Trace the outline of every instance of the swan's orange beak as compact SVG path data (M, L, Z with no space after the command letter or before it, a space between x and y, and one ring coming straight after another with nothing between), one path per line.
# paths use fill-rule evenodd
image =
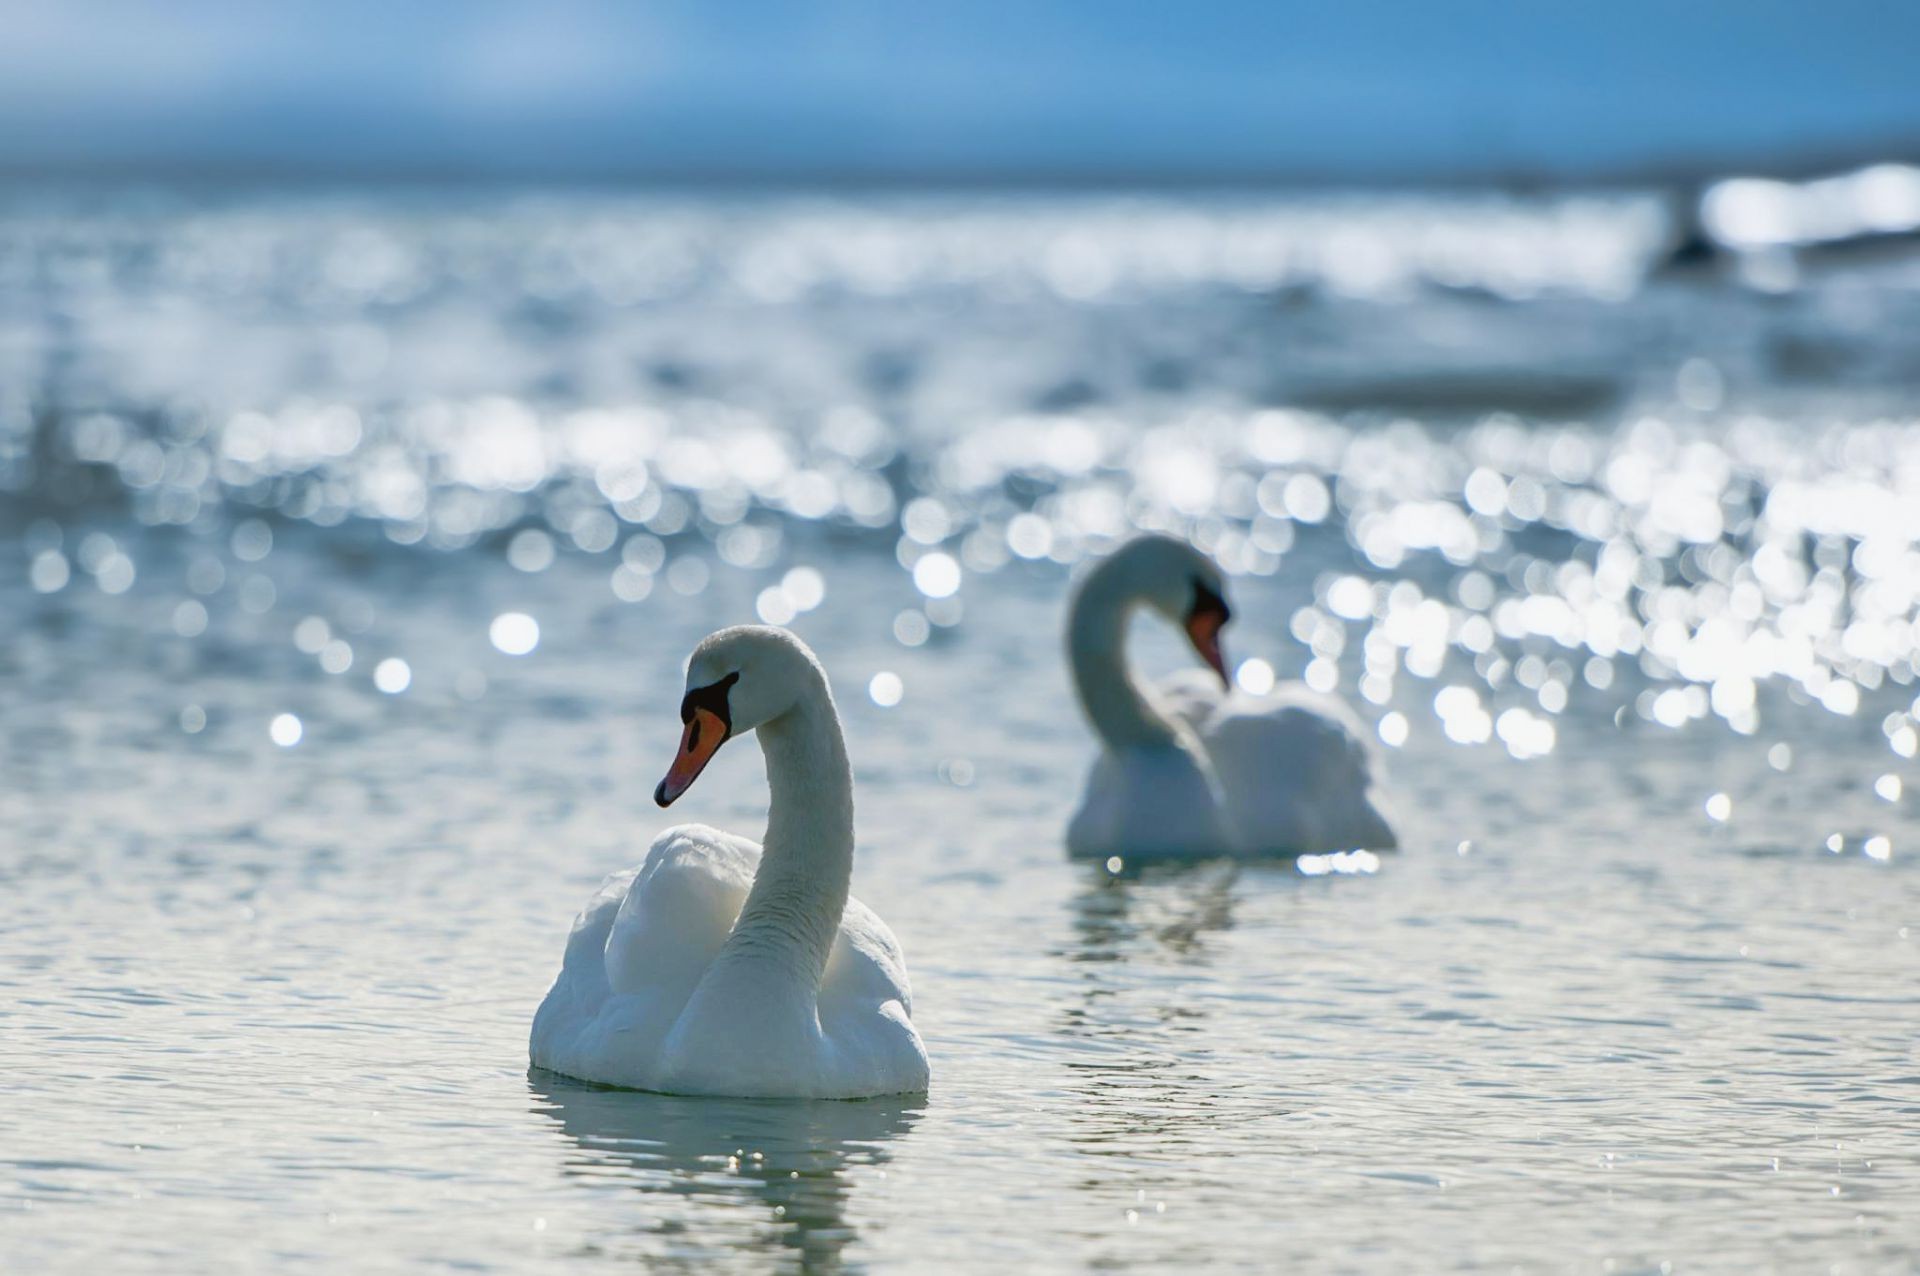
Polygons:
M686 724L680 748L667 774L657 787L654 795L658 806L667 807L689 788L730 734L727 724L710 709L694 709Z
M1230 616L1224 605L1214 607L1198 606L1188 615L1185 628L1194 649L1222 680L1223 684L1230 688L1231 681L1226 665L1221 643L1221 631Z

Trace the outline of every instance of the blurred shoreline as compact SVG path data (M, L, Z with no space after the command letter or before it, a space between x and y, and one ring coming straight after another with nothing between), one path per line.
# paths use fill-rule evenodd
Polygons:
M1920 136L1903 134L1831 145L1674 152L1648 159L1563 167L1496 160L1368 175L1344 167L1204 165L1185 168L1061 164L966 167L887 164L605 165L435 160L333 163L302 159L217 162L170 159L108 161L0 161L0 188L41 186L101 191L151 188L188 194L215 191L443 190L451 194L508 191L688 196L850 194L1177 195L1497 194L1511 196L1595 192L1631 193L1685 190L1738 175L1800 182L1881 163L1920 164Z

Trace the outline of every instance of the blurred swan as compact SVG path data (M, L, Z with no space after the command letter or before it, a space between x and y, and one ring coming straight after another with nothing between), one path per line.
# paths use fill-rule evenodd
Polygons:
M1162 535L1145 535L1130 541L1088 572L1071 601L1066 640L1078 700L1103 746L1068 832L1068 849L1075 857L1163 857L1282 854L1393 848L1397 839L1372 798L1374 760L1363 730L1347 706L1298 684L1284 684L1265 696L1232 690L1219 636L1230 616L1222 574L1212 561L1186 542ZM1127 622L1143 606L1181 625L1212 673L1187 670L1151 687L1135 681L1125 664Z
M899 947L887 924L849 894L854 845L851 771L827 677L809 648L784 630L746 625L718 631L696 647L686 675L681 749L654 796L664 808L688 788L726 739L758 730L772 796L764 846L699 824L674 827L658 836L641 867L609 876L574 924L559 976L535 1016L531 1037L532 1063L576 1078L667 1093L754 1097L849 1098L924 1092L930 1076L924 1048L911 1022L907 974Z

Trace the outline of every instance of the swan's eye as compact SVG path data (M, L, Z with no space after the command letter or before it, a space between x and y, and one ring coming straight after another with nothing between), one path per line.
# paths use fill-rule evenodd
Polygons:
M1217 625L1224 625L1231 617L1231 611L1222 594L1198 578L1193 580L1194 598L1189 611L1189 619L1205 618L1217 618Z

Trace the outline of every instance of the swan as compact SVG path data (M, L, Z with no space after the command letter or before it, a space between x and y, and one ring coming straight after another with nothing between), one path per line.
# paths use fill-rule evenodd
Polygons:
M533 1021L529 1054L537 1067L588 1081L667 1093L755 1098L856 1098L925 1092L930 1075L925 1049L914 1027L905 961L889 926L849 894L854 847L852 776L825 670L800 639L776 627L742 626L720 630L698 644L686 669L682 745L654 798L664 808L687 790L725 740L749 730L759 734L771 797L764 845L696 823L670 828L657 837L640 867L609 876L573 924L560 972Z
M1230 616L1222 573L1210 559L1185 541L1157 533L1134 538L1089 570L1072 597L1066 635L1070 667L1080 706L1103 746L1068 829L1068 851L1077 858L1243 856L1393 848L1397 840L1373 797L1374 756L1361 725L1345 705L1298 684L1286 684L1263 696L1232 689L1219 637ZM1150 687L1135 681L1125 665L1125 642L1129 620L1141 606L1181 625L1211 673L1189 669Z

